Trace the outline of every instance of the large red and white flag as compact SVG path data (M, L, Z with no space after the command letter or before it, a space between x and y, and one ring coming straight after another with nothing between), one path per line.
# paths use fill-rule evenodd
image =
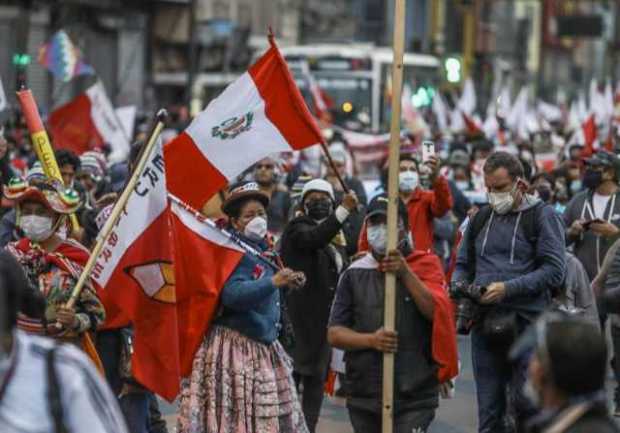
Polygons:
M173 199L171 206L173 237L176 252L175 256L177 315L179 330L179 359L182 376L190 375L194 356L217 311L220 293L225 283L243 256L244 250L231 239L227 234L216 227L214 223L187 209Z
M174 256L164 162L161 141L151 154L116 226L108 238L92 272L92 278L101 288L100 295L106 304L115 304L125 313L134 326L134 355L132 359L132 370L136 379L145 386L172 401L178 392L180 375L176 304L175 276L173 264Z
M97 81L95 84L66 104L59 107L51 112L48 121L49 130L54 140L54 147L68 149L78 154L95 149L101 149L106 145L110 146L112 152L109 157L110 161L116 162L124 160L128 156L130 144L128 136L116 113L101 81Z
M319 127L308 109L274 40L270 36L270 48L246 73L226 88L222 94L211 102L208 107L195 118L186 130L165 147L165 155L168 172L168 187L170 192L194 208L200 209L209 198L258 160L272 153L301 150L323 141Z

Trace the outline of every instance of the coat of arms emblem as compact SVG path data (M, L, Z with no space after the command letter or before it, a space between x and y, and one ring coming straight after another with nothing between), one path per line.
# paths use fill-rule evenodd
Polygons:
M223 140L235 138L241 134L251 129L254 116L252 112L249 112L240 117L233 117L224 121L218 126L212 127L212 137L218 137Z

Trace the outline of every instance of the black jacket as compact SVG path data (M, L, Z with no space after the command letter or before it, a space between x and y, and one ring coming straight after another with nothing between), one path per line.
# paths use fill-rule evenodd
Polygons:
M307 279L306 285L299 290L289 291L286 299L295 337L295 345L292 351L295 371L301 374L322 377L326 375L330 360L331 351L327 341L327 323L339 275L334 254L339 254L342 263L341 272L346 264L346 254L343 248L330 245L331 241L338 233L342 226L333 214L320 224L306 216L300 216L294 219L286 226L281 239L281 256L285 265L295 270L304 272Z

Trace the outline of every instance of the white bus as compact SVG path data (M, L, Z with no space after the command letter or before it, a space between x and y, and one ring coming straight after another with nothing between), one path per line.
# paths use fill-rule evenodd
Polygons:
M391 80L391 67L393 60L392 48L380 48L369 45L352 45L324 44L301 46L285 47L281 50L295 76L297 83L309 104L312 104L305 71L309 71L321 89L327 94L334 104L332 111L334 123L340 126L377 132L387 131L389 127L389 91ZM423 93L428 89L435 88L440 78L440 60L434 56L410 53L404 55L404 83L410 87L413 95L419 95L421 87ZM420 98L422 103L431 103L432 95L428 98Z

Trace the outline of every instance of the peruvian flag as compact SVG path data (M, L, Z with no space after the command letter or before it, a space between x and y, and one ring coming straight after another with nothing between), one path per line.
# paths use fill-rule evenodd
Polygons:
M130 145L127 135L106 93L102 81L97 81L95 84L66 104L59 107L51 112L48 121L49 130L53 138L54 147L68 149L79 155L90 150L103 148L105 143L111 147L112 152L109 159L114 162L124 160L128 154Z
M300 150L319 143L323 140L319 127L308 109L272 36L269 37L270 48L247 72L226 88L220 96L212 101L207 108L196 117L185 131L164 147L168 175L168 190L193 208L200 209L215 193L257 161L272 153Z
M179 330L179 357L182 377L190 375L195 353L200 345L217 310L221 289L243 256L244 250L239 246L224 232L217 228L213 222L192 211L173 198L171 210L174 246L176 251L175 263L177 314Z

